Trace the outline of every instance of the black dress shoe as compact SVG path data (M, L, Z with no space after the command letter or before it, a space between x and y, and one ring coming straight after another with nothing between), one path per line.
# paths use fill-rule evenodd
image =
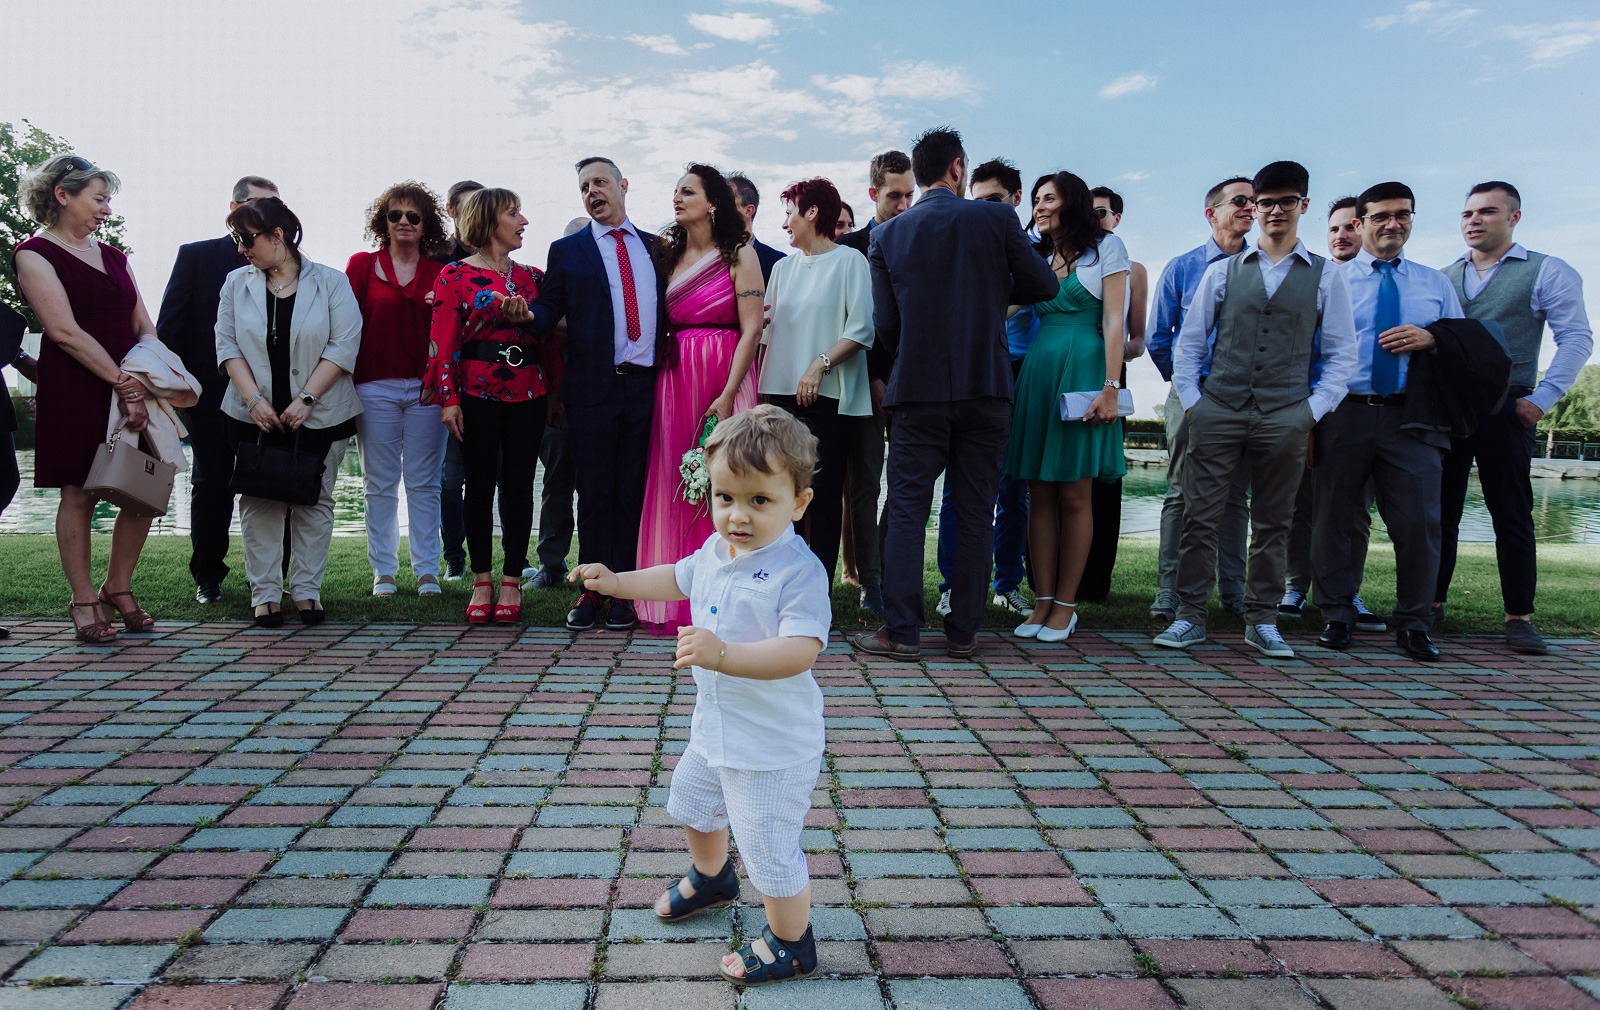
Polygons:
M1427 631L1413 630L1400 630L1397 635L1397 644L1408 657L1423 661L1432 661L1440 659L1440 650L1432 643Z
M197 582L195 593L195 600L202 604L213 604L222 601L222 592L219 582Z
M277 609L272 609L254 616L254 623L259 627L273 629L282 627L285 619L281 608Z
M573 631L585 631L593 629L597 615L604 601L600 595L592 591L584 591L566 618L566 629Z
M1344 622L1329 622L1318 637L1318 643L1327 648L1339 650L1345 650L1351 647L1352 641L1351 626Z
M608 630L622 631L632 629L640 623L631 600L612 599L608 608L605 625Z
M0 640L4 640L10 638L10 633L9 629L0 626Z
M326 620L327 612L318 602L309 607L299 608L299 615L301 623L306 626L314 626L322 624Z

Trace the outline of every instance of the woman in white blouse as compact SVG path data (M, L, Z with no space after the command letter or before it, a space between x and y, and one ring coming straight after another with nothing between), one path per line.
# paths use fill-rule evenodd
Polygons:
M817 502L838 502L842 496L848 435L846 418L870 416L872 409L864 351L873 341L869 267L864 257L832 241L843 203L832 182L817 178L795 183L782 193L786 230L799 254L783 258L774 267L765 292L771 313L764 336L759 391L763 400L793 413L818 439L819 464L813 486ZM797 527L832 579L839 550L842 509L811 508Z
M1129 257L1120 239L1101 230L1087 185L1073 173L1061 172L1039 179L1033 190L1033 217L1041 238L1039 246L1062 282L1055 297L1032 306L1041 326L1019 373L1013 401L1012 429L1003 468L1009 477L1029 481L1029 548L1036 601L1032 614L1014 632L1020 637L1059 642L1070 636L1077 623L1076 600L1093 537L1092 482L1119 480L1126 472L1121 426L1115 424L1126 328ZM1061 418L1062 393L1091 393L1091 405L1081 417Z

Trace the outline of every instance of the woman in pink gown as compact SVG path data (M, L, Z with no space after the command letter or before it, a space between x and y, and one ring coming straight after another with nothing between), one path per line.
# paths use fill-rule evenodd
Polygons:
M638 568L674 562L698 549L713 532L708 500L692 505L682 499L679 468L683 454L698 443L705 419L713 413L721 421L758 403L753 365L762 329L764 286L757 256L749 244L729 184L714 167L691 164L673 192L674 221L657 247L657 268L668 277L666 305L670 336L657 377L655 420L652 429L637 561ZM669 633L690 620L688 602L635 601L642 623L664 626Z

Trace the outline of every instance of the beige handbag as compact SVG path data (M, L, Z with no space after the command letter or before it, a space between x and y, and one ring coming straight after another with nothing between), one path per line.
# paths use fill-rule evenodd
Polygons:
M136 440L122 441L123 428L120 424L95 454L84 489L87 494L106 501L133 515L143 517L161 517L167 514L178 467L144 451Z

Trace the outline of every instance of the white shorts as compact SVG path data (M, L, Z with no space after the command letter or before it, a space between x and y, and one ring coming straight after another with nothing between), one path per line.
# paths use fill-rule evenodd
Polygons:
M687 748L673 772L667 805L669 815L692 830L708 833L730 828L750 881L763 896L783 898L799 894L809 883L808 865L799 840L821 768L821 758L784 769L757 771L728 768L710 768L701 753Z

